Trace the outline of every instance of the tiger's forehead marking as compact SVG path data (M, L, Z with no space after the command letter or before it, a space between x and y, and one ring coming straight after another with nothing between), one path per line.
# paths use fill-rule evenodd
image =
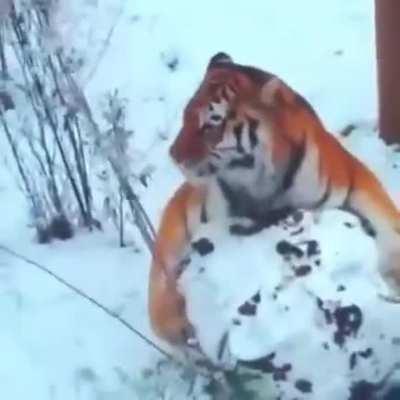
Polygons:
M244 65L232 63L219 63L215 63L206 74L206 77L209 73L211 78L213 76L217 78L223 74L229 74L229 72L235 72L240 73L245 75L249 78L256 84L261 86L274 77L275 75L255 67Z

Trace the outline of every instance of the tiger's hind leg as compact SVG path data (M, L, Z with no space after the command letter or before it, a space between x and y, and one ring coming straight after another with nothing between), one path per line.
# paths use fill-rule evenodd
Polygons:
M400 213L388 194L373 173L359 163L360 168L357 168L353 176L353 184L349 192L344 209L358 216L365 231L376 239L378 250L380 273L388 285L400 299Z

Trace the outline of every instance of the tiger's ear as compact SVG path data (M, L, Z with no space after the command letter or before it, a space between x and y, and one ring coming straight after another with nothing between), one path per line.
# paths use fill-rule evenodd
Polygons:
M211 58L208 65L208 69L217 65L232 63L233 63L233 61L231 57L226 53L222 52L218 52L213 56Z
M261 101L265 104L271 106L281 105L286 104L290 104L294 103L296 96L295 92L286 84L280 79L276 77L273 77L264 84L261 90Z

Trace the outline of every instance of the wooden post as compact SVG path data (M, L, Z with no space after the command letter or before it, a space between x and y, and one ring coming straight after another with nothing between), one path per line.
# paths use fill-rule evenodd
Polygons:
M377 54L378 81L379 95L379 128L381 137L389 144L396 143L400 143L400 0L375 0L375 13Z

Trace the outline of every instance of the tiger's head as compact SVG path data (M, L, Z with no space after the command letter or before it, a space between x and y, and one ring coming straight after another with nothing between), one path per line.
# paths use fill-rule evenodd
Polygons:
M202 183L213 177L220 177L239 172L243 175L243 171L259 170L266 162L270 164L277 146L287 137L291 140L305 130L301 126L320 121L305 99L274 75L253 67L237 64L226 53L218 53L211 58L204 77L199 87L184 109L182 127L170 149L170 155L191 183Z

